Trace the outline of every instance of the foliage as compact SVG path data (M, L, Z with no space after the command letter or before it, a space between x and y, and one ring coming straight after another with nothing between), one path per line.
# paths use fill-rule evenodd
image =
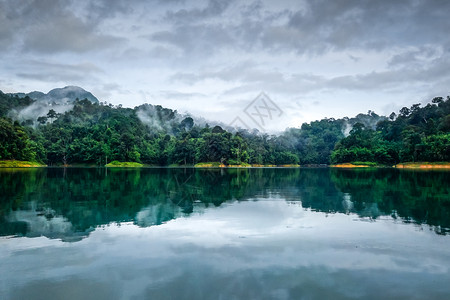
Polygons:
M113 161L107 164L106 163L106 167L143 167L143 164L138 163L134 162L125 162Z
M362 161L355 161L351 163L354 165L361 165L372 166L376 166L376 163L372 162Z
M26 107L30 105L35 101L30 98L31 97L25 96L26 97L13 96L5 94L1 91L0 92L0 117L7 117L8 114L12 109L19 110Z
M421 108L419 104L414 104L409 108L405 107L400 110L400 114L396 117L394 112L389 119L378 122L375 130L366 127L362 124L355 124L349 136L339 141L331 155L332 163L350 162L358 160L375 162L379 164L390 165L401 162L430 161L450 161L450 129L449 125L450 107L450 96L445 100L441 97L435 97L431 103Z
M220 167L225 166L219 162L201 162L203 163L199 163L195 164L195 167L198 168L202 168L215 167L213 168L217 167Z
M193 165L211 162L227 165L282 165L348 163L358 161L389 165L407 161L450 161L450 98L437 97L424 107L415 104L409 108L402 108L397 116L394 112L388 117L380 116L371 111L366 114L360 114L353 118L327 119L302 124L300 128L290 128L278 136L246 131L230 132L219 126L200 125L191 117L182 116L173 110L148 104L141 105L133 109L104 103L93 103L86 99L75 101L73 108L61 115L51 108L43 115L20 123L7 118L11 110L19 111L35 102L31 98L7 95L0 92L0 159L37 161L50 165L63 165L84 164L104 166L112 161L131 162L150 165Z
M0 118L0 159L14 160L33 161L39 160L38 157L39 157L38 152L41 152L42 150L36 142L31 140L28 135L24 127L23 127L17 122L12 122L10 119Z
M35 162L26 161L8 160L0 160L0 167L3 168L8 168L27 167L40 167L45 166L45 165Z

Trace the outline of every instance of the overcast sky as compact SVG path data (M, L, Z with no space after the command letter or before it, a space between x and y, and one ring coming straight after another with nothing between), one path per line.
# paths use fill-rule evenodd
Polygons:
M450 95L450 1L442 0L381 1L365 0L322 1L282 0L247 1L227 0L196 1L168 0L143 1L107 0L99 1L17 0L0 0L0 90L7 92L48 91L56 87L76 85L90 91L102 101L133 107L145 103L157 104L229 124L237 116L244 118L242 111L261 92L265 92L282 111L282 116L267 126L268 130L278 130L325 117L341 117L374 110L381 115L415 103L425 103L435 96Z

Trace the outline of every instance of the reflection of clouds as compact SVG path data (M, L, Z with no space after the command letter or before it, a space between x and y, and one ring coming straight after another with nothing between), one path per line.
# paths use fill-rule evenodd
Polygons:
M354 206L353 202L351 200L351 195L348 193L344 193L342 203L342 205L346 213L348 213L353 210Z
M379 219L375 222L361 222L355 215L329 214L306 210L298 203L291 203L273 198L224 204L218 208L194 211L189 217L181 217L158 226L141 228L130 223L105 226L97 229L87 239L71 244L43 239L0 239L0 262L9 277L0 275L0 293L13 298L14 294L29 290L38 270L43 272L38 276L46 282L67 287L80 283L79 288L89 288L88 282L95 282L102 286L120 287L121 292L111 299L136 299L148 297L159 299L230 299L234 298L257 299L341 298L385 296L389 298L437 298L450 293L446 283L450 280L448 263L450 240L431 231L420 231L410 224L396 223L389 217ZM45 288L33 285L33 289L47 296Z
M7 216L6 221L11 224L24 224L25 230L23 234L27 237L35 237L44 236L53 239L60 239L66 242L76 242L87 236L91 230L91 228L85 232L77 232L70 221L65 217L56 215L54 211L50 209L39 211L36 210L35 203L32 203L32 209L28 210L23 210L11 211L9 215Z
M240 238L249 236L262 237L277 233L285 230L293 218L297 219L301 217L304 212L299 201L297 204L287 204L284 199L273 201L268 201L264 199L258 199L258 201L245 201L233 204L222 204L220 208L210 211L206 214L198 217L196 223L203 224L200 229L200 233L205 230L209 231L213 230L223 236L227 236L231 238ZM203 225L207 222L208 226ZM193 237L196 238L195 234Z
M135 218L135 222L138 226L142 227L146 227L155 225L159 225L170 220L182 216L182 211L180 207L172 204L164 203L159 203L145 207L138 212Z

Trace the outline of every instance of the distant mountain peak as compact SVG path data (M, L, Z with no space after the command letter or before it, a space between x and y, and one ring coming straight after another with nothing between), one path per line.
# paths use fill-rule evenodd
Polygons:
M99 101L93 94L87 91L80 87L76 86L65 86L67 87L53 89L46 94L38 91L34 91L26 94L22 93L16 93L11 95L18 95L22 97L27 96L37 101L52 103L52 102L59 103L73 102L77 99L81 100L86 99L94 103L98 103Z

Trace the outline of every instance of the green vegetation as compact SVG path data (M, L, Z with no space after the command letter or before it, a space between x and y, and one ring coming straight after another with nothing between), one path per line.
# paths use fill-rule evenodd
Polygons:
M432 103L421 108L419 104L415 104L410 108L402 108L399 115L392 113L389 118L378 122L375 129L369 128L360 123L355 124L349 135L337 143L331 155L331 162L336 163L359 161L369 161L385 165L393 165L401 162L434 161L450 161L450 96L445 101L441 96L433 99Z
M391 166L402 162L435 161L450 162L450 98L437 97L424 107L416 103L410 108L403 107L397 115L393 113L388 117L380 116L370 110L367 114L360 114L353 118L327 119L302 124L300 128L291 128L277 136L243 130L230 132L217 125L213 127L197 124L192 117L179 115L175 110L146 104L131 109L104 103L93 103L86 99L74 102L73 109L61 114L49 107L48 113L25 120L20 119L21 110L35 103L31 98L7 95L0 92L0 159L28 161L51 165L89 165L103 166L109 161L132 162L140 164L160 166L192 166L201 167L234 166L238 167L253 166L287 166L352 163L361 162L365 165L378 165ZM23 121L12 120L11 115Z
M46 165L40 163L27 161L8 160L0 160L0 168L8 168L27 167L42 167Z
M450 168L450 162L409 162L407 163L401 163L396 165L397 168L409 168L418 169L437 168L446 168L444 169Z
M364 162L357 161L353 162L347 163L342 163L331 165L334 167L352 168L353 167L375 167L379 166L377 163L373 162Z
M230 161L228 167L251 167L252 165L247 163L241 162L242 163L237 163L235 164L231 162Z
M13 122L8 119L0 118L0 159L5 160L37 161L42 161L41 153L43 149L42 145L30 139L27 129L20 125L17 121Z
M373 166L377 166L377 164L373 162L367 162L355 161L357 162L353 162L350 164L357 165Z
M107 164L106 163L106 167L143 167L144 165L139 163L133 162L125 162L113 161Z
M198 163L194 165L194 167L199 168L207 168L211 167L215 168L220 167L225 167L225 165L218 162L205 162L201 163Z

